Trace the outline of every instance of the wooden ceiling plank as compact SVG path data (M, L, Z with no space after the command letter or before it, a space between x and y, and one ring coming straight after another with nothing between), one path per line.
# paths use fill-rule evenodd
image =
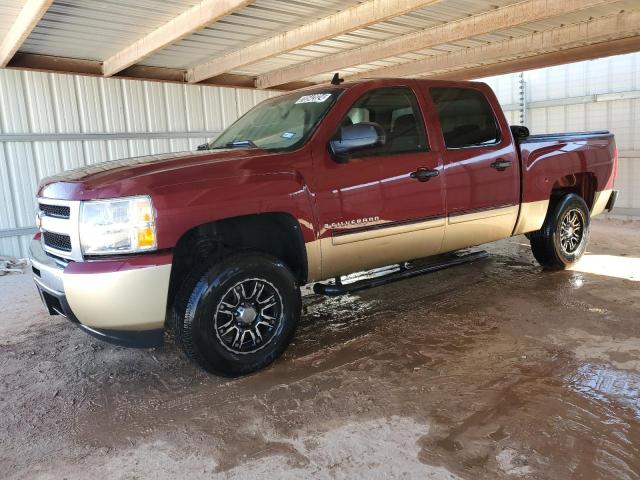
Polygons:
M5 67L10 61L32 31L53 2L53 0L27 0L21 10L17 17L0 44L0 68Z
M101 62L94 60L79 59L18 52L9 63L6 68L24 70L93 76L102 76L102 67ZM134 65L123 70L112 77L122 79L152 81L168 83L185 83L185 70L179 69ZM209 79L201 84L207 85L248 89L255 89L255 76L226 74ZM276 90L288 91L311 85L307 82L298 82L298 83L279 86Z

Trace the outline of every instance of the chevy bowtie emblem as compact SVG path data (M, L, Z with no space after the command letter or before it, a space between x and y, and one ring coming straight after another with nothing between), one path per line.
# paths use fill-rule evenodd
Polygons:
M40 229L42 224L42 212L40 211L39 210L36 214L36 222L35 220L36 226L39 230Z

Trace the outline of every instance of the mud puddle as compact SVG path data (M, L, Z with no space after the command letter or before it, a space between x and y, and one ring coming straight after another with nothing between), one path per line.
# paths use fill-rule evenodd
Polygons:
M542 272L533 262L522 237L491 246L488 260L340 298L305 297L304 315L292 347L273 367L251 376L231 381L207 375L187 362L169 341L163 349L144 351L120 349L92 340L62 319L45 317L26 277L14 276L0 278L0 318L0 472L10 478L158 477L223 478L419 478L452 479L538 478L631 479L640 477L640 404L640 341L638 284L622 276L607 276L605 272ZM616 242L607 243L612 225L595 224L592 246L595 254L619 256L623 245L640 245L638 229L615 223ZM640 257L640 247L625 247L628 255ZM13 298L20 298L25 307L16 311Z

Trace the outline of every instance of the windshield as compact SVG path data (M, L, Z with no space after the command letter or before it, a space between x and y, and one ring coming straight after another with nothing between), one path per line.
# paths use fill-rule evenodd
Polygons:
M337 88L326 88L322 90L300 92L279 96L262 102L248 112L233 124L208 146L211 148L259 148L271 150L284 150L293 149L303 145L321 120L335 102L342 90Z

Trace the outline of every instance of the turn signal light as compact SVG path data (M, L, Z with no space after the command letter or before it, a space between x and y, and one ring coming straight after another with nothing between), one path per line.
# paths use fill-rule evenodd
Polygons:
M138 247L141 248L148 247L152 247L156 245L155 234L154 229L148 226L138 230Z

